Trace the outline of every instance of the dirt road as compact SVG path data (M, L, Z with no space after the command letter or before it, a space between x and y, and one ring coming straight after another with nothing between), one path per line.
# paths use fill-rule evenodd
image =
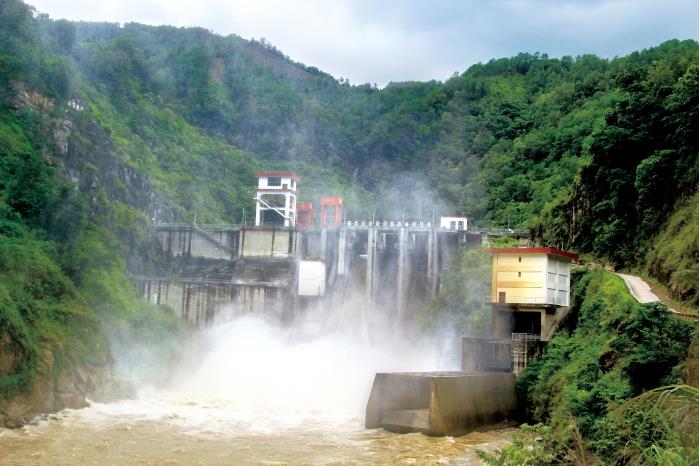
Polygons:
M650 286L638 276L629 275L620 273L617 273L625 282L631 293L639 303L648 303L662 300L657 295L652 292Z
M652 291L650 286L641 277L620 273L615 273L624 280L632 296L640 303L663 302L663 300L654 293ZM679 316L695 320L699 320L699 315L685 312L681 312L671 308L668 306L668 309L673 313ZM669 302L664 302L667 306Z

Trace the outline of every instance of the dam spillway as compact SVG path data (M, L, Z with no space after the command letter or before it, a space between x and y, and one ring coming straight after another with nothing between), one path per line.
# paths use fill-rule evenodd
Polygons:
M193 225L156 225L164 267L162 275L133 277L143 295L153 303L169 305L183 318L201 326L214 322L225 308L234 308L236 315L257 315L276 318L280 322L291 323L310 308L339 309L350 294L360 300L365 313L380 314L395 328L404 328L414 322L417 311L434 297L459 250L477 247L488 242L488 237L513 233L507 232L453 230L416 222L350 222L334 228L298 228L275 226L210 227ZM395 432L420 432L430 435L461 435L485 424L493 424L508 418L516 408L511 343L504 341L465 338L462 342L461 372L377 372L366 409L366 428L382 428Z
M200 326L215 320L223 308L233 306L241 313L264 313L290 319L311 302L337 305L347 294L349 289L362 296L366 304L382 309L399 323L411 322L419 308L432 299L439 290L442 279L460 248L472 248L487 243L489 237L526 234L503 230L451 230L437 227L428 222L392 222L346 221L340 227L299 229L292 227L240 225L236 226L177 224L155 224L154 228L159 247L158 268L149 274L132 274L133 279L140 293L152 303L170 306L181 318ZM305 260L322 262L324 270L324 294L313 299L299 295L299 263Z

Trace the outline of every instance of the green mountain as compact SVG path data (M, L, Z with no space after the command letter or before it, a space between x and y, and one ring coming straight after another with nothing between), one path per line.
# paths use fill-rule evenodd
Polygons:
M641 268L667 285L674 296L694 305L699 301L699 156L699 43L671 40L656 47L609 61L590 55L556 59L540 54L521 54L476 65L446 81L391 83L382 90L368 84L356 85L291 60L269 43L215 35L203 29L54 21L18 0L1 0L0 9L0 351L0 387L0 398L23 392L32 381L51 376L58 385L61 370L78 370L81 364L104 367L111 363L103 332L110 332L111 341L143 341L122 351L172 355L172 336L185 330L167 312L139 301L125 272L147 273L156 248L151 230L152 221L236 222L253 209L253 172L263 169L291 169L302 175L302 200L316 200L323 194L344 196L350 218L430 219L433 213L466 213L474 225L529 228L541 243L569 248L621 266ZM85 392L85 386L61 387L65 393Z
M321 194L340 193L347 198L350 216L430 218L433 208L442 213L464 212L474 224L532 228L540 241L593 254L619 266L640 265L668 284L678 298L696 301L698 235L687 232L671 236L684 238L678 246L694 260L677 270L673 266L684 261L659 254L655 240L676 208L690 209L699 179L697 121L699 47L695 41L669 41L657 47L609 61L592 56L555 58L526 54L474 66L444 83L393 83L381 90L368 85L355 86L290 60L270 44L247 41L235 36L221 37L199 29L79 23L75 26L75 39L61 46L73 72L67 94L78 96L109 135L124 160L152 180L157 190L173 199L191 217L195 209L204 220L239 221L243 208L251 209L250 174L258 167L294 169L304 176L305 198L315 201ZM44 32L59 24L44 19Z

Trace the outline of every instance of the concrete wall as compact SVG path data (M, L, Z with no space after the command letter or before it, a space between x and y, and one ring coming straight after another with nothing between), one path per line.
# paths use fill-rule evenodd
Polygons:
M219 317L221 312L227 308L236 313L265 313L283 317L291 305L291 299L287 288L275 287L193 281L162 279L140 279L136 281L136 286L144 297L154 304L166 305L182 318L199 326L212 322Z
M236 227L206 228L190 225L158 225L156 229L166 260L162 262L171 268L160 273L160 277L175 275L184 279L199 279L201 285L213 286L220 281L232 285L259 288L256 292L246 290L244 304L261 302L260 290L274 286L289 288L285 293L296 296L298 281L294 271L282 280L265 280L262 273L252 273L252 267L241 267L242 261L262 259L305 259L325 262L325 298L328 305L339 305L351 290L365 293L367 305L382 312L388 320L400 324L414 321L417 311L440 290L442 275L450 266L459 248L479 245L482 238L482 232L447 231L434 227L415 224L411 226L398 222L372 222L371 226L359 225L336 228L311 229L300 232L290 228ZM181 313L190 320L201 321L211 300L192 283L186 299L173 297L179 292L168 288L168 304L177 310L183 301L197 307L202 301L204 308ZM215 269L209 264L199 263L189 258L231 261ZM254 309L270 306L249 304ZM267 270L271 265L260 264L260 269ZM184 259L172 261L167 257Z
M551 301L563 306L569 306L570 284L570 277L571 261L566 259L561 258L554 256L549 256L547 263L547 296Z
M461 348L461 370L469 372L510 372L512 369L512 347L511 340L507 339L497 340L488 338L462 337Z
M202 257L214 259L230 259L235 256L238 243L238 232L232 229L207 229L190 226L175 226L171 227L157 227L156 234L164 254L171 257L187 256L196 257Z
M240 236L239 255L242 257L265 256L272 257L289 257L296 254L297 244L297 232L289 229L244 228L240 230Z
M382 428L398 432L421 432L431 435L460 435L483 425L500 421L511 415L516 408L515 381L514 375L510 373L480 373L448 372L446 373L380 373L376 375L366 410L365 424L367 428Z

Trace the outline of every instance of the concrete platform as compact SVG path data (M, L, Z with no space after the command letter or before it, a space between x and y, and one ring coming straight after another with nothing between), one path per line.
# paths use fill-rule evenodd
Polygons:
M492 424L504 420L516 410L515 381L514 374L508 373L430 372L424 373L380 373L376 374L370 397L367 405L365 422L366 428L383 428L389 431L398 433L419 432L435 436L464 434L482 425Z

